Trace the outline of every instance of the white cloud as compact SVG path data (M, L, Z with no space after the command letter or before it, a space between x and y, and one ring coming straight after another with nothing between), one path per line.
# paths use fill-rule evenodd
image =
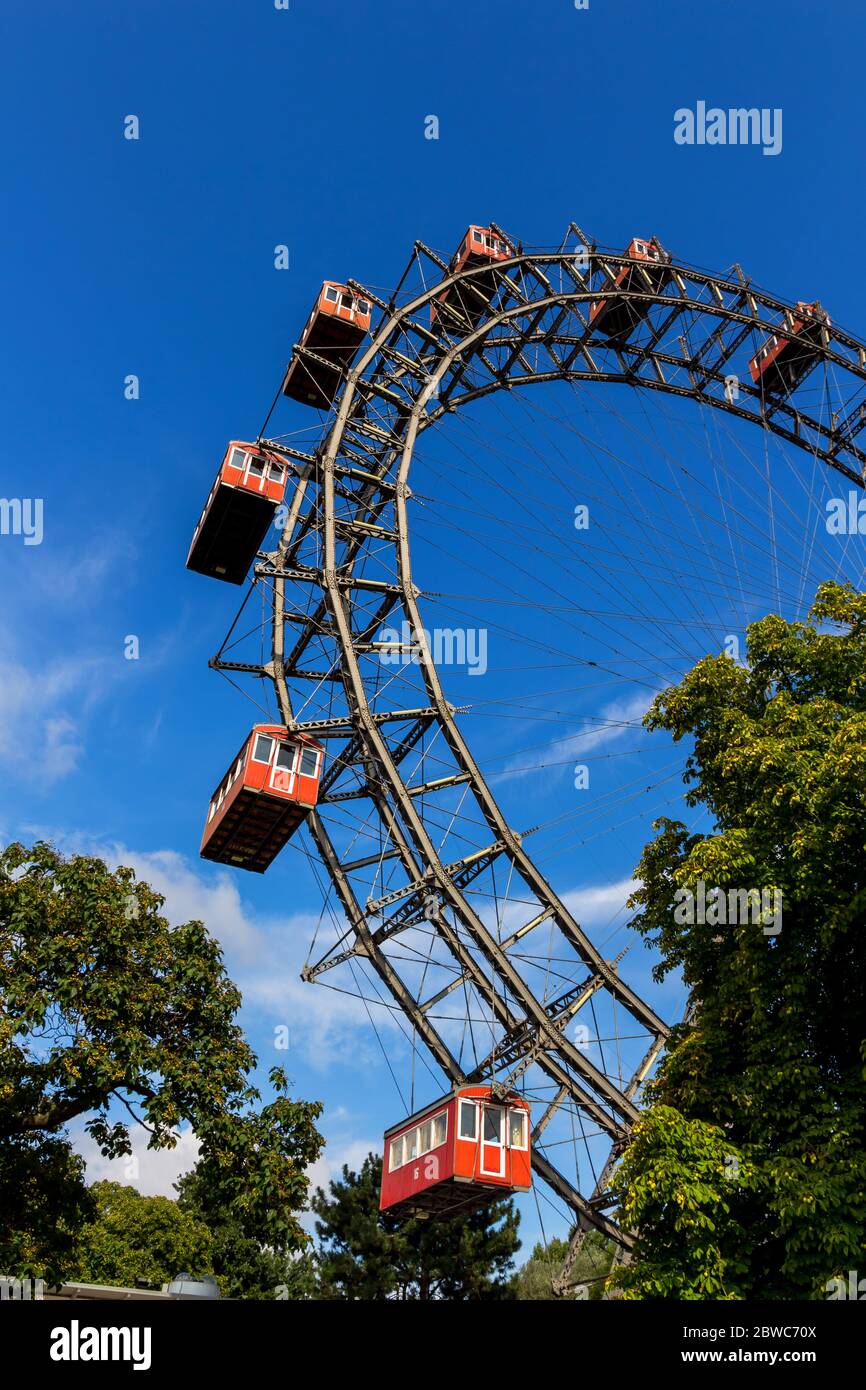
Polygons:
M64 547L61 536L33 554L33 562L28 571L26 596L34 610L40 611L47 600L54 609L73 608L78 616L105 596L107 584L113 594L120 585L128 585L135 574L136 547L130 538L129 530L110 530L102 528L97 545L82 546L78 537Z
M77 1125L70 1129L70 1139L76 1152L84 1157L86 1165L86 1181L90 1183L107 1180L130 1186L145 1196L164 1196L176 1201L178 1195L175 1186L180 1177L191 1171L199 1157L200 1144L192 1128L185 1126L176 1131L177 1142L174 1148L154 1150L147 1147L149 1134L143 1127L129 1124L132 1155L114 1159L104 1157L83 1126ZM326 1192L332 1179L339 1178L344 1165L358 1173L368 1154L381 1152L382 1138L361 1139L342 1136L327 1140L321 1155L307 1170L310 1198L319 1187ZM301 1222L312 1234L316 1217L307 1211Z
M26 777L31 788L49 787L76 770L85 750L84 737L89 716L138 665L123 660L122 642L127 627L117 624L113 654L105 652L105 629L112 626L108 611L132 571L133 549L123 534L105 534L97 548L81 553L45 549L29 570L26 585L17 570L3 564L0 582L16 593L16 604L3 610L0 630L0 769ZM160 670L184 641L181 622L152 640L148 647L147 672L151 675ZM60 640L43 638L45 602L50 602ZM158 711L143 739L147 747L158 737L161 715Z
M640 732L638 727L654 696L645 692L614 701L606 705L598 716L585 717L577 730L554 740L529 754L517 754L492 781L498 783L528 776L546 764L565 773L571 761L582 761L588 753L618 741L626 734Z
M340 1176L344 1164L353 1172L358 1172L369 1153L379 1154L382 1149L382 1135L372 1139L344 1139L327 1142L325 1148L319 1158L308 1170L311 1186L311 1196L318 1187L327 1192L329 1181Z
M237 884L226 870L208 875L209 882L193 869L182 855L172 850L145 852L134 851L120 844L90 848L115 865L122 864L133 868L138 878L147 882L166 899L166 913L173 926L193 920L201 920L227 951L243 960L255 960L260 948L259 934L243 905Z
M10 771L24 773L32 784L51 784L73 771L83 750L79 727L79 713L87 704L99 663L93 660L73 661L56 660L37 667L29 667L14 661L0 661L0 764L5 764Z
M341 1178L343 1165L347 1166L350 1172L358 1173L368 1155L382 1153L382 1135L369 1139L361 1139L343 1135L339 1137L327 1138L325 1147L319 1157L306 1171L310 1181L309 1198L313 1198L318 1188L328 1195L330 1181ZM301 1218L301 1223L310 1234L315 1235L315 1225L317 1218L313 1212L309 1211ZM335 1118L336 1110L330 1115Z
M90 613L104 596L107 573L129 557L129 544L123 537L104 535L98 547L64 553L53 546L33 555L24 584L18 567L4 567L3 581L7 588L17 587L15 607L4 610L0 644L5 654L0 664L0 766L24 774L32 785L51 785L74 771L83 752L82 727L91 708L104 697L123 662L110 663L105 656L83 651L70 655L68 623L60 642L39 640L46 601L55 615L64 607L73 607L77 618Z
M586 926L605 925L624 912L627 899L637 886L636 880L628 878L603 886L592 886L575 889L563 894L563 900L567 908L579 923Z
M300 975L321 922L316 912L258 915L242 898L237 875L226 869L198 868L174 850L136 851L118 843L105 843L39 828L42 837L51 839L64 851L98 856L113 866L126 865L165 898L164 913L173 925L200 919L225 950L227 972L243 994L243 1024L249 1032L253 1014L259 1035L281 1028L289 1032L289 1051L276 1048L268 1055L259 1040L258 1049L262 1066L282 1065L291 1073L293 1053L320 1070L343 1064L355 1070L369 1068L381 1056L364 1002L351 992L355 983L347 965L340 968L339 991L302 981ZM390 1010L369 1004L379 1032L393 1031L397 1024ZM354 976L369 999L385 993L381 984L373 985L357 964ZM326 936L319 930L317 955L323 955L333 936L333 929Z
M371 1026L370 1015L386 1046L402 1047L409 1027L378 979L356 965L353 973L348 963L321 977L323 984L307 983L299 978L320 924L318 915L310 912L259 918L243 900L233 876L226 870L199 872L175 851L137 852L116 844L109 847L89 844L85 852L99 854L113 864L127 864L166 898L165 912L173 925L199 918L226 949L228 973L242 991L247 1027L254 1013L261 1066L282 1065L291 1074L293 1055L298 1055L320 1072L336 1067L364 1070L381 1065L381 1048ZM562 894L566 907L585 929L612 927L625 913L625 904L636 883L626 878L611 883L582 885ZM276 1047L269 1056L261 1034L285 1028L290 1042L287 1052ZM426 962L428 992L435 987L427 934L420 937L419 954ZM513 923L507 911L500 930L505 932L524 919L525 909L513 904ZM442 1035L448 1032L444 1005L436 1021ZM411 955L412 931L401 937L405 955ZM324 954L326 946L320 931L314 959ZM389 1007L377 1006L380 997Z
M70 1138L76 1151L84 1157L87 1167L86 1180L91 1183L102 1180L108 1180L131 1186L143 1195L160 1195L176 1199L174 1184L180 1176L190 1171L197 1161L200 1144L191 1127L186 1126L176 1131L177 1143L173 1149L148 1149L149 1132L142 1127L130 1123L129 1127L132 1155L112 1159L104 1157L90 1135L82 1128L76 1126L70 1130Z
M66 851L99 855L113 865L126 864L165 897L165 914L173 924L201 919L225 949L227 970L242 992L244 1003L241 1021L249 1033L252 1022L261 1068L282 1064L291 1077L294 1057L329 1075L329 1085L340 1068L368 1072L383 1068L380 1042L374 1035L365 1003L352 992L359 986L368 999L375 998L372 981L344 966L323 978L335 989L304 983L299 977L318 924L318 913L259 916L242 897L238 880L229 871L191 865L182 855L170 850L144 852L55 833L51 836ZM173 1194L172 1182L193 1166L199 1148L190 1129L182 1129L174 1151L148 1151L146 1131L133 1130L133 1154L138 1167L129 1172L127 1160L104 1160L82 1128L74 1136L76 1147L87 1159L89 1181L104 1177L133 1184L141 1192ZM634 882L628 877L612 883L583 885L563 894L566 906L586 929L609 927L623 911ZM313 1185L325 1188L346 1162L356 1172L367 1154L381 1149L381 1136L370 1139L334 1135L310 1173ZM382 1042L394 1059L405 1045L408 1024L401 1014L369 1004ZM268 1052L267 1034L281 1025L289 1031L289 1050ZM345 1131L352 1119L342 1106L323 1116ZM304 1094L315 1096L315 1082L305 1073ZM449 1035L449 1021L443 1017L436 1022L444 1037ZM379 995L391 1002L380 984Z

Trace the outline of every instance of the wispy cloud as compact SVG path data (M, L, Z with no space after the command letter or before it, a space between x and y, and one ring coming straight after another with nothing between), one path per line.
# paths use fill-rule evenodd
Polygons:
M33 784L51 785L74 770L83 751L81 720L91 700L94 686L101 681L101 662L93 658L62 660L49 657L46 661L28 666L13 660L0 661L0 763L13 773L24 773Z
M227 971L243 995L243 1019L245 1026L255 1025L261 1062L266 1066L283 1064L291 1074L293 1055L321 1071L339 1064L356 1070L370 1067L381 1057L368 1010L358 993L372 995L376 987L357 971L347 980L345 966L337 990L304 982L300 977L314 937L318 939L319 954L324 954L337 929L329 922L327 932L317 912L256 913L242 897L236 872L196 866L174 850L138 851L116 842L108 843L39 826L39 836L52 839L64 852L96 855L114 866L125 864L165 898L164 913L173 925L200 919L225 950ZM399 1025L391 1010L374 1005L370 1005L379 1031L392 1031ZM262 1032L274 1040L272 1056L260 1045ZM277 1045L277 1038L288 1034L288 1052Z
M618 917L625 914L627 899L637 886L637 882L629 877L603 886L590 886L577 888L564 894L563 901L575 919L585 926L603 926L611 923Z
M618 741L628 734L638 732L641 721L653 698L653 693L642 692L632 696L616 700L605 705L598 715L584 716L577 729L529 752L516 754L499 774L490 779L497 783L529 776L541 767L554 767L565 773L572 760L581 761L588 754Z
M130 582L135 573L136 548L127 531L103 531L99 535L99 543L85 548L78 544L62 549L54 545L45 547L38 557L39 563L32 565L28 574L27 590L33 607L41 609L46 601L50 601L53 608L74 608L79 612L108 592L115 594L119 583ZM106 592L106 584L110 581L110 590Z
M61 610L73 608L77 619L93 615L106 591L106 579L129 555L128 543L122 538L105 537L102 544L81 554L62 555L48 549L33 557L25 577L3 557L2 583L16 592L16 602L5 607L0 633L0 764L8 773L25 775L31 786L49 787L75 770L84 752L84 733L88 715L122 678L124 663L119 656L115 661L82 639L78 652L72 645L81 628L64 618L62 628L45 626L46 603L55 617Z
M12 776L25 776L33 789L49 788L76 770L85 755L90 716L114 695L122 682L158 674L182 650L187 637L187 623L176 614L171 625L149 636L143 662L123 659L129 616L117 617L116 601L133 570L134 548L124 535L103 535L99 546L81 553L59 553L46 547L31 559L26 575L4 554L0 554L0 584L16 596L0 615L0 768ZM159 736L163 711L157 709L142 734L144 747L153 747ZM47 604L54 619L53 627L44 623Z
M311 1194L319 1187L327 1192L329 1182L340 1175L343 1166L346 1165L351 1171L358 1172L369 1153L380 1153L382 1149L382 1136L369 1139L357 1139L345 1138L326 1142L325 1148L319 1158L307 1171L311 1184Z

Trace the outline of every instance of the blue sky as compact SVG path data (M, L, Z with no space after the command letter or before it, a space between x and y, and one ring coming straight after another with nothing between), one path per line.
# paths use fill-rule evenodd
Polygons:
M527 244L558 244L571 217L611 247L651 233L689 262L722 270L738 260L756 282L788 298L818 298L852 332L866 322L866 284L857 271L863 192L852 145L861 122L862 15L854 0L707 4L595 0L582 12L568 0L410 6L399 0L293 0L287 12L263 0L69 6L7 0L0 25L8 66L0 97L5 131L0 172L11 206L4 233L7 323L2 496L44 499L44 543L0 536L0 831L5 839L42 834L131 863L166 893L174 921L200 915L220 937L245 997L244 1022L265 1066L274 1059L273 1028L289 1025L287 1065L299 1094L324 1099L328 1149L317 1175L363 1156L403 1107L363 1008L349 995L302 985L297 976L320 914L320 892L301 855L287 852L263 880L203 864L196 858L206 800L251 722L249 704L206 667L235 612L236 591L184 571L189 537L227 440L256 434L321 279L352 277L383 291L397 280L417 238L449 255L469 223L495 220ZM490 664L483 680L454 672L453 698L478 703L466 730L517 828L566 818L537 837L540 863L600 941L623 947L621 902L652 817L676 803L678 753L635 727L654 689L772 604L772 582L757 501L737 539L739 600L732 601L725 539L709 517L673 524L655 479L660 458L764 461L762 439L711 434L695 413L600 392L588 401L561 387L531 402L496 403L421 452L418 489L435 500L419 519L415 565L426 586L448 594L430 614L486 626ZM783 110L782 152L675 145L674 110L697 103ZM575 592L573 504L592 498L594 561L617 556L617 572L585 595L596 621L579 633L553 606L550 590ZM785 605L801 612L803 596L791 577L809 541L810 576L822 576L820 513L782 479L789 520ZM577 813L569 770L579 751L593 759L592 806ZM557 670L578 645L583 660L620 651L615 677ZM600 447L635 469L629 494L603 486ZM672 548L690 578L675 601L657 587ZM385 1047L405 1089L407 1050L386 1023ZM280 431L308 431L316 415L284 403ZM173 1161L144 1160L141 1185L165 1185ZM629 978L649 992L650 958L634 945ZM535 601L546 585L548 609L495 605L523 590ZM650 994L662 1013L682 1006L674 985ZM530 549L555 510L559 541ZM126 115L140 117L140 140L122 138ZM524 507L526 549L508 543ZM140 400L123 398L128 374L140 377ZM290 269L274 269L275 245L289 247ZM434 503L459 478L448 516ZM139 637L140 659L123 659L127 635ZM537 1209L526 1203L526 1237L538 1231ZM423 138L428 115L440 119L439 140ZM492 493L489 470L510 486Z

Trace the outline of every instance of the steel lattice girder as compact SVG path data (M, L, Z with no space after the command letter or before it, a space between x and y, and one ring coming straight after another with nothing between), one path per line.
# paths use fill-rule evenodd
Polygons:
M338 947L304 972L307 979L353 957L369 962L451 1083L468 1076L431 1020L432 1005L457 990L470 988L488 1006L501 1031L487 1058L471 1075L534 1064L555 1084L555 1093L535 1131L538 1142L561 1104L572 1104L610 1137L613 1147L590 1197L586 1197L536 1149L534 1169L575 1212L580 1224L562 1287L586 1229L600 1229L627 1248L631 1241L602 1212L610 1171L636 1115L634 1096L663 1047L667 1026L599 954L530 858L519 835L507 824L464 740L454 708L445 699L433 659L422 643L415 654L428 702L424 708L375 710L362 663L376 648L369 641L387 615L398 607L414 635L424 630L411 570L408 477L417 438L451 412L494 391L555 380L620 382L691 398L752 422L795 444L862 487L866 456L853 441L866 420L866 347L834 326L816 347L819 360L846 374L846 417L808 414L792 397L765 402L759 389L740 382L738 399L727 399L725 369L746 338L770 335L791 306L744 282L672 262L670 283L660 292L616 288L615 272L629 261L619 253L587 247L579 265L567 249L519 253L496 267L497 289L483 318L474 326L453 312L430 329L420 317L447 287L472 279L473 271L450 274L441 258L416 245L442 276L399 307L368 294L383 312L372 341L345 377L333 420L317 453L308 456L269 439L268 446L302 462L292 510L277 553L260 557L255 579L273 591L272 661L256 670L272 677L284 722L347 741L325 772L322 803L308 823L347 920L349 947ZM558 1011L537 999L508 952L542 921L554 926L586 976L571 992L570 1002L601 992L634 1019L647 1036L646 1053L626 1083L615 1083L563 1034L569 997ZM493 837L476 872L492 872L498 861L520 879L537 910L503 942L490 931L466 894L473 875L469 862L442 860L424 822L423 803L438 790L459 785L471 796ZM423 1003L386 952L387 944L426 919L454 962L453 979ZM325 817L348 800L366 803L383 842L378 853L342 860ZM612 344L594 339L585 312L590 302L613 296L639 303L646 311L631 340ZM325 721L295 719L290 682L326 682L344 694L346 714ZM400 765L432 729L440 735L453 766L449 774L412 787ZM387 859L405 878L388 897L403 904L387 922L375 925L382 898L365 900L364 870ZM389 576L372 578L358 571L373 552L381 565L385 546L391 551ZM312 609L286 606L286 584L300 584L313 593ZM290 652L285 649L285 623L300 627ZM424 899L433 894L437 907L424 920ZM364 600L379 600L373 612L363 609ZM302 557L313 546L316 563Z

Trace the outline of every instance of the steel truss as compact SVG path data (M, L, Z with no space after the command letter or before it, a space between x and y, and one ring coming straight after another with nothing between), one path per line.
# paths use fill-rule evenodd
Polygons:
M453 412L493 392L558 380L617 383L683 396L754 423L813 455L862 487L866 457L857 440L866 422L866 346L835 327L823 331L818 358L841 385L816 411L809 393L769 398L742 379L731 390L731 363L792 317L792 306L756 287L738 270L721 277L675 261L664 289L614 287L624 256L594 245L573 222L558 249L522 251L495 267L495 293L471 295L474 271L450 275L446 262L420 242L388 302L355 285L381 312L370 342L345 379L318 449L309 453L266 439L295 471L297 487L277 551L259 556L254 578L272 602L271 659L261 665L224 660L225 644L211 665L270 679L284 723L330 741L319 807L307 822L345 918L335 940L303 973L312 982L338 966L362 961L375 973L451 1084L487 1079L504 1090L532 1074L545 1101L533 1129L533 1169L572 1210L579 1230L559 1286L564 1289L584 1232L599 1229L626 1255L632 1238L611 1220L608 1179L637 1115L636 1094L664 1047L667 1025L599 952L528 854L523 833L507 823L465 740L459 711L447 701L427 642L411 566L409 474L417 441ZM545 1148L555 1124L565 1118L585 1146L605 1145L606 1159L592 1167L590 1190L567 1177ZM589 302L611 296L638 300L647 311L625 340L608 343L589 327ZM459 1020L487 1037L483 1057L468 1065L457 1048ZM614 1066L601 1035L600 1014L619 1039L627 1020L630 1040ZM406 622L410 649L376 639L385 622ZM583 1013L597 1020L592 1045L573 1041L568 1028ZM466 819L484 828L485 843L458 843ZM383 685L382 654L408 663ZM438 305L431 326L430 303L456 284L461 291ZM304 718L309 705L328 708L326 718ZM414 702L394 697L415 681Z

